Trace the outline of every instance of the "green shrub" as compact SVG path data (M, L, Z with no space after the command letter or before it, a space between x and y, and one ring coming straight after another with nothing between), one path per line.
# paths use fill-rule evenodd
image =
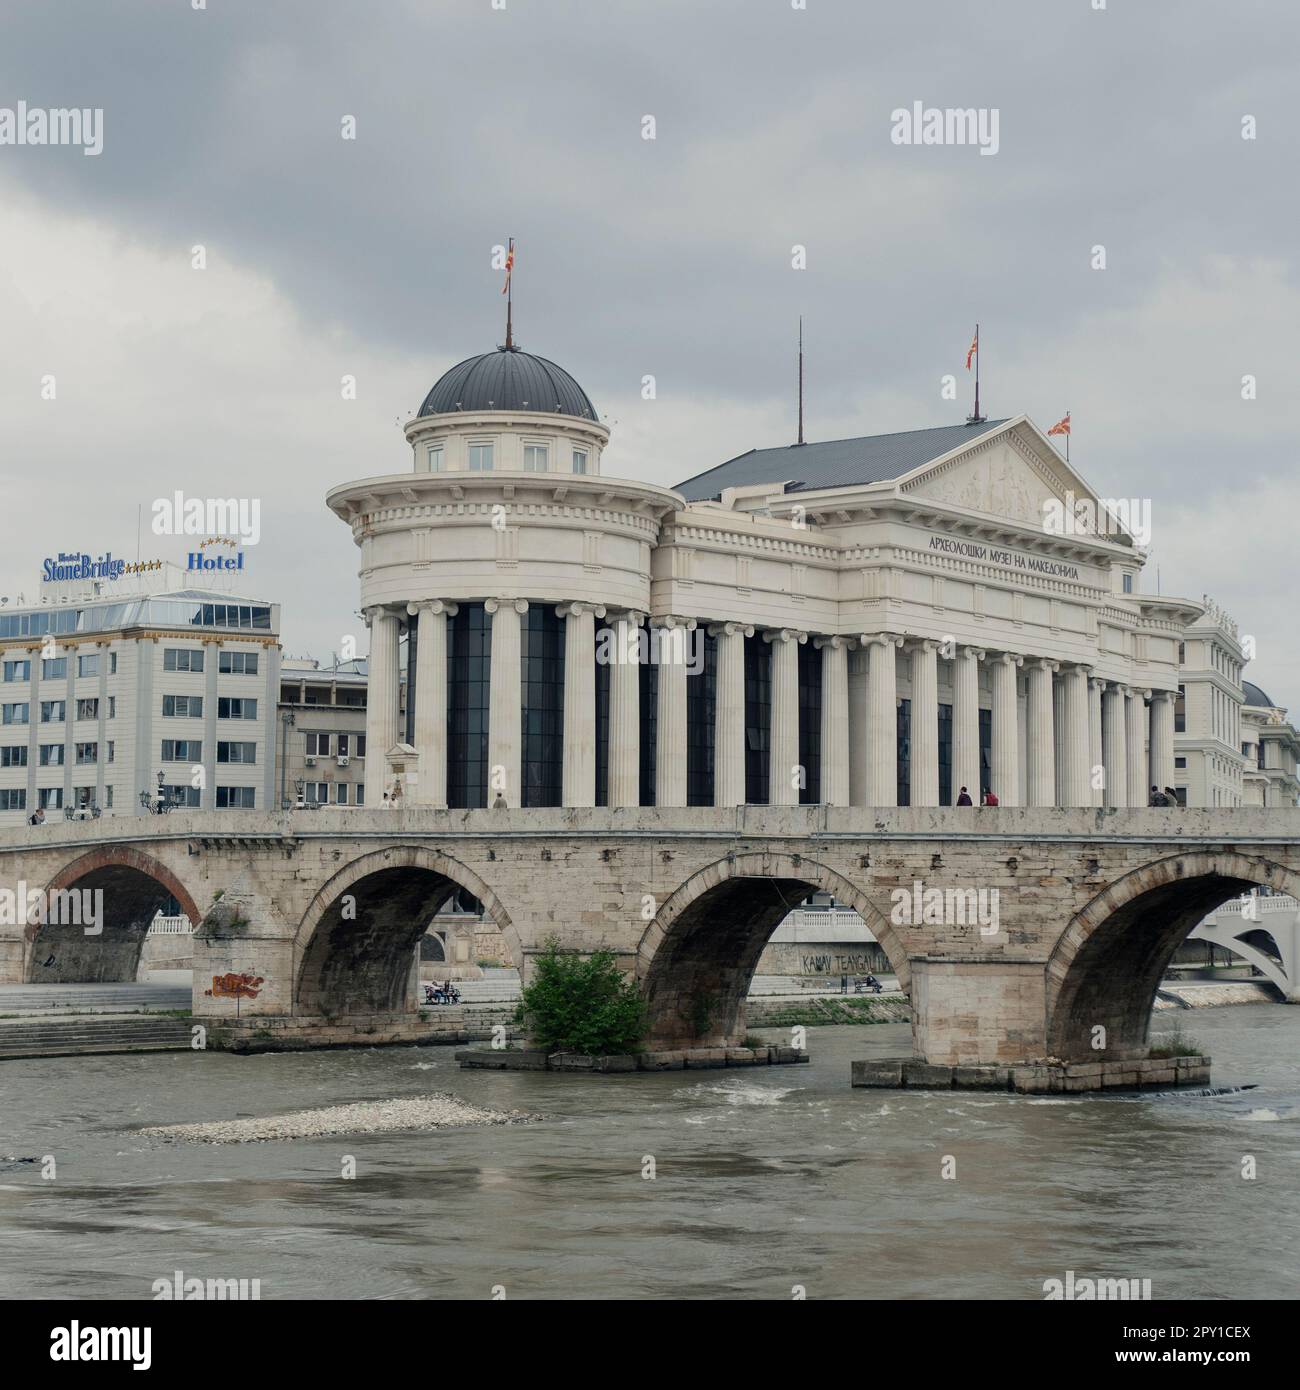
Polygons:
M548 1052L564 1051L592 1055L628 1054L638 1051L647 1026L645 1006L634 983L619 970L612 952L600 950L588 956L561 949L553 937L536 961L531 982L523 991L515 1021L526 1027L531 1045Z
M1183 1033L1181 1027L1177 1027L1172 1033L1162 1036L1158 1034L1156 1044L1150 1048L1149 1057L1153 1059L1164 1059L1183 1056L1202 1056L1202 1046L1192 1038Z

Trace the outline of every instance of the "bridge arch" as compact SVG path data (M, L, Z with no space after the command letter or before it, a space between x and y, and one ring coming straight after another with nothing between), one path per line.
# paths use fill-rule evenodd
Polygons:
M749 988L763 949L777 926L809 893L821 889L857 911L879 942L905 991L910 988L909 960L900 936L859 887L829 866L801 855L755 852L729 855L694 873L661 904L637 944L637 973L650 1014L650 1046L668 1048L741 1044L746 1030L745 1006Z
M1056 943L1046 967L1046 1033L1049 1054L1071 1060L1122 1059L1147 1055L1150 1017L1155 994L1176 948L1205 916L1227 900L1259 885L1295 895L1300 888L1300 875L1268 857L1223 849L1169 855L1123 875L1095 896L1072 919ZM1094 1049L1091 1041L1098 1026L1105 1029L1105 1049Z
M410 1011L416 1007L412 976L417 947L434 915L460 887L472 893L499 927L515 960L523 957L518 933L508 913L491 888L469 867L441 851L417 845L397 845L363 855L343 865L316 893L300 921L294 941L295 1013L332 1016Z
M26 955L25 979L30 983L135 982L146 933L157 912L173 898L194 927L203 917L188 889L165 863L142 850L126 845L108 845L89 851L61 868L43 888L43 902L48 905L47 916L63 919L28 923L24 932ZM79 915L74 921L67 910L71 894L103 894L90 902L103 908L98 932L88 932Z

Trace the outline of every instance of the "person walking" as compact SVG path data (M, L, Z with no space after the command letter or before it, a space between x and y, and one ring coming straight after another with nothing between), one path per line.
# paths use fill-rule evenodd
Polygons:
M962 785L956 803L957 806L973 806L972 799L966 787Z

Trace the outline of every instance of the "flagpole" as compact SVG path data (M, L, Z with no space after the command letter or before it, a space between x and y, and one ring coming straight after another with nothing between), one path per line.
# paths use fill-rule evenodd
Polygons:
M507 276L507 296L508 302L507 311L506 350L513 350L512 329L512 271L513 249L513 239L512 236L509 240L508 254L511 261L511 266Z
M803 356L802 333L802 317L800 314L799 321L798 383L798 433L797 444L804 445L803 386Z
M977 321L975 339L975 399L973 420L977 424L980 420L979 389L980 349L979 326Z
M1068 464L1070 457L1070 443L1071 435L1068 431L1066 434L1066 444L1065 457ZM1067 418L1072 413L1067 409Z

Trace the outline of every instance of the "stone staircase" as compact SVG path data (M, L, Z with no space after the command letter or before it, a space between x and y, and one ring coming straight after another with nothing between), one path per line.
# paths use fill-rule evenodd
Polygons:
M123 1017L69 1017L0 1022L0 1060L8 1059L190 1049L191 1025L189 1020L132 1015Z
M142 1010L164 1011L191 1008L192 994L189 985L178 985L122 982L98 984L37 984L0 986L0 1021L10 1013L86 1012L95 1014L114 1011L136 1013Z

